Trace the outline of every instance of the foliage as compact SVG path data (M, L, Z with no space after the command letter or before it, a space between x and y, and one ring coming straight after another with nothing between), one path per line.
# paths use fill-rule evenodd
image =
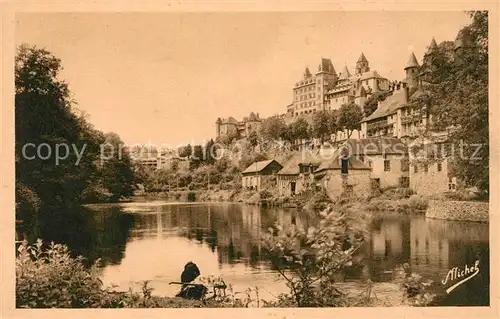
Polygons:
M300 118L295 121L295 122L291 123L289 128L288 129L292 131L292 135L294 140L299 140L306 139L310 138L309 129L309 124L304 118Z
M294 225L285 229L279 225L269 229L269 233L264 236L263 241L272 258L273 265L286 281L290 291L289 299L293 301L294 305L300 307L321 307L346 305L346 295L335 287L336 275L346 267L352 266L353 256L360 247L366 235L366 225L361 222L361 218L351 211L338 212L327 209L321 213L322 218L317 227L310 227L307 231Z
M178 153L179 157L190 157L192 154L192 146L189 144L185 145L178 148Z
M470 13L472 20L471 24L461 29L458 36L463 42L463 47L455 50L453 42L447 41L440 43L437 49L427 52L424 58L423 68L426 73L422 87L424 94L413 102L419 109L427 108L432 120L430 130L437 131L448 131L450 142L455 143L464 143L464 156L455 153L454 160L456 167L456 175L461 177L467 186L476 186L484 190L489 189L489 155L488 94L488 11L475 11ZM476 154L477 145L481 145L480 151Z
M62 69L61 61L46 50L22 44L18 49L15 61L15 135L16 181L17 185L22 184L33 192L40 199L43 204L58 205L65 205L77 202L84 188L91 184L97 170L95 162L100 150L99 145L103 139L102 133L93 129L83 116L79 117L72 112L73 102L70 97L68 86L64 81L59 80L58 76ZM50 155L45 159L35 156L36 147L44 143L49 145L52 151ZM61 155L65 155L64 144L69 148L67 159L61 159L56 165L56 145L60 145ZM85 147L83 154L79 162L73 146L80 151ZM26 158L23 154L24 149L27 156L34 156L33 160ZM34 144L33 148L23 148L30 143Z
M430 288L433 280L425 279L420 275L412 272L408 264L404 264L403 266L405 273L405 277L401 285L403 289L403 296L405 301L408 305L415 306L427 306L431 304L435 299L436 295L430 292Z
M258 131L252 130L249 135L248 138L250 145L254 147L258 145L258 140L259 138L257 132Z
M263 120L260 128L259 135L263 138L269 140L278 140L283 139L286 131L286 125L283 119L276 116L272 116Z
M313 117L313 123L311 129L312 136L320 139L323 144L325 137L331 134L336 133L338 128L337 121L337 116L336 112L332 111L324 110L315 113Z
M378 103L384 101L387 97L388 96L392 95L392 91L377 91L368 97L364 104L363 109L363 113L364 117L368 117L370 115L377 109L378 105Z
M135 180L130 157L128 151L122 148L124 144L116 133L107 133L105 136L105 142L110 145L112 145L114 150L110 159L105 160L102 169L102 186L111 192L111 201L116 202L122 197L129 197L133 195Z
M360 130L360 123L363 118L363 114L361 109L358 105L353 102L342 105L339 111L338 125L341 130L347 130L348 139L354 130Z

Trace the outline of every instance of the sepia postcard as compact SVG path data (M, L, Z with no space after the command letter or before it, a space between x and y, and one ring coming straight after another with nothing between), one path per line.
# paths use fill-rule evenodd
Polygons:
M6 2L2 4L2 317L159 317L268 318L401 317L498 318L498 297L498 174L498 2L466 2L446 1L422 4L415 2L182 2Z

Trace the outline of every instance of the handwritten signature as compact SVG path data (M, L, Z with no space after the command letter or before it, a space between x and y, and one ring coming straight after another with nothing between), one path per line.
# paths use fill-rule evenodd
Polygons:
M449 287L446 291L448 294L460 285L464 283L472 278L478 274L480 269L479 266L479 260L476 260L474 266L470 266L465 265L463 269L458 267L451 268L448 272L446 278L441 281L443 285L446 285L449 281L452 282L456 280L461 279L460 281L456 283Z

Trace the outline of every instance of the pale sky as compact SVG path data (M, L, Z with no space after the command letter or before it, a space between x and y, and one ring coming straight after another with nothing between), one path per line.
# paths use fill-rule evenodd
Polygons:
M390 80L403 80L404 67L412 50L420 61L433 36L438 43L445 40L454 40L459 29L471 21L464 12L395 12L373 11L375 12L185 13L25 13L17 15L16 44L26 43L45 48L61 59L64 69L62 76L68 83L79 108L90 115L90 121L99 129L105 132L113 131L119 134L126 144L144 143L176 145L203 141L215 137L215 120L219 117L233 116L239 120L252 111L265 117L284 112L292 100L292 87L301 77L306 66L315 72L322 56L331 59L338 73L346 63L351 73L361 52L367 57L371 68Z

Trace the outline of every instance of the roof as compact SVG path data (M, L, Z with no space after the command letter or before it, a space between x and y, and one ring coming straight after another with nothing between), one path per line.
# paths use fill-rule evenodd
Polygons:
M259 117L253 112L251 112L248 117L247 120L248 121L261 121Z
M400 101L394 101L390 103L380 103L379 107L369 116L363 119L362 122L365 122L384 117L393 114L399 109L401 105Z
M351 75L346 65L345 65L341 73L340 72L340 76L339 79L341 80L345 80L351 77Z
M325 161L320 165L317 170L314 171L315 174L325 170L339 170L341 169L340 164L339 155L336 155L333 160ZM353 157L350 157L348 163L348 169L351 170L371 170L371 169L368 165L361 161Z
M269 160L268 160L256 162L253 163L242 172L243 174L248 173L253 173L262 171L264 169L273 162L275 162L279 164L281 166L278 162L273 159Z
M322 57L321 62L318 68L318 72L323 72L336 73L332 63L330 59L323 58Z
M372 78L384 78L375 70L371 71L370 71L363 73L360 79L363 80L369 79Z
M368 62L366 58L362 52L360 56L357 61L358 62Z
M344 145L349 151L350 155L366 155L389 154L402 154L402 152L407 155L408 151L407 145L401 140L396 138L367 138L365 139L350 139L345 142Z
M437 44L434 37L433 37L429 46L429 50L432 50L437 49Z
M410 55L409 59L405 67L405 70L409 68L418 68L419 66L419 65L415 56L413 52Z
M222 120L222 124L233 124L237 125L238 123L238 121L233 117L231 116Z
M407 88L403 88L401 89L393 91L392 95L387 96L385 100L380 102L376 110L370 115L362 120L361 122L365 122L384 117L395 113L399 109L404 106L408 102L407 97Z
M324 161L319 154L312 154L309 152L300 152L293 155L289 161L283 167L277 175L297 175L300 173L299 164L303 164L307 165L311 164L314 166L319 166Z

